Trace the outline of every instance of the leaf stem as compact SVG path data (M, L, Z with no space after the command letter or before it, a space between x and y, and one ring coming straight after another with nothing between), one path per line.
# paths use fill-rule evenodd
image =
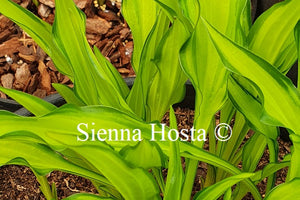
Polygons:
M49 184L46 176L41 176L37 174L34 170L32 170L36 177L36 178L40 185L40 188L42 192L46 198L48 200L55 200L58 198L53 196L51 188Z

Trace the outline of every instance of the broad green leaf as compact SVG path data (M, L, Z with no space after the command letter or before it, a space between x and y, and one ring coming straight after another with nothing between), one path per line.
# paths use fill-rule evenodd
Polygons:
M292 133L292 134L289 135L291 140L293 144L293 147L291 151L291 155L292 155L291 159L290 163L291 162L289 170L287 177L287 180L290 180L294 178L300 178L300 166L299 168L300 162L300 136Z
M290 161L283 161L285 162L277 163L270 163L265 166L262 170L257 171L253 177L251 177L251 180L255 182L256 184L260 182L267 177L275 173L279 170L283 168L288 167L290 165Z
M184 84L187 79L180 66L178 57L179 51L182 45L186 40L189 34L181 22L176 19L170 28L169 27L170 21L167 19L165 14L161 12L144 46L141 59L141 65L134 84L127 101L130 106L136 114L146 121L161 120L169 106L180 101L183 97L185 89Z
M183 0L185 1L179 0L180 6L182 10L184 16L189 20L192 27L195 27L199 18L199 11L200 7L199 2L198 0Z
M155 51L163 36L168 29L170 21L163 12L160 12L156 19L155 23L143 47L143 50L141 54L140 63L140 69L138 72L132 88L129 95L127 99L126 99L128 104L134 112L142 119L146 120L147 110L147 102L149 87L151 86L154 77L157 72L157 68L154 64L152 60L154 56Z
M191 37L182 49L180 59L185 72L191 81L196 91L196 106L195 127L200 127L207 130L212 117L219 108L224 104L226 95L226 82L228 74L224 68L222 63L214 46L210 40L204 25L200 19ZM228 1L207 1L200 1L201 15L210 22L217 27L224 33L231 38L235 39L240 43L244 43L245 37L243 36L240 21L243 13L243 9L248 1L238 1L234 0ZM200 125L198 121L204 122Z
M156 120L160 120L168 109L170 105L180 102L183 98L185 93L185 82L188 80L182 69L179 62L179 51L182 46L187 39L189 35L189 33L184 26L179 20L175 20L174 22L157 47L153 61L158 70L149 89L148 94L147 102L148 112L146 117L151 121Z
M181 7L182 4L187 5L187 1L186 3L182 3L181 1L175 0L155 0L165 11L172 23L174 23L174 19L178 19L183 25L187 31L192 32L193 28L190 22L190 19L186 18L186 16L184 16L184 13ZM193 4L196 5L196 6L192 12L193 12L197 15L199 11L198 9L199 5L197 4ZM195 3L195 1L191 0L191 2ZM196 19L192 19L192 21L194 20ZM192 16L191 14L190 16Z
M118 87L118 89L120 92L123 98L126 98L129 93L129 89L121 75L113 65L102 55L99 49L95 46L94 47L94 52L97 59L100 64L101 62L103 66L105 62L105 64L107 68L107 70L111 72L110 75L111 75L110 80L114 86Z
M265 198L265 200L269 200L278 199L284 200L299 199L300 194L300 190L297 188L299 188L300 180L299 178L296 178L290 181L279 185L272 190Z
M143 48L147 38L155 23L159 11L158 6L155 1L151 0L142 0L144 1L136 0L122 0L122 14L128 23L132 33L134 42L134 49L132 57L132 65L137 75L140 68L140 60Z
M300 67L300 22L299 20L295 28L295 37L296 43L298 54L298 77L297 86L299 92L300 90L300 72L299 67L300 69L299 65Z
M99 196L94 194L84 193L77 193L79 194L74 194L68 197L63 199L64 200L114 200L114 198L110 198L102 197Z
M276 126L271 126L264 124L260 121L260 117L262 113L263 107L256 97L253 97L249 91L242 86L248 84L246 83L242 85L239 83L242 83L243 79L239 79L239 78L234 76L230 76L228 80L228 95L235 107L244 115L248 122L248 124L252 129L261 133L273 139L276 139L278 135Z
M56 106L41 99L37 97L30 95L26 93L15 90L0 87L0 91L4 92L5 93L9 96L15 100L23 106L32 113L37 116L45 115L54 110L57 108Z
M56 83L52 83L52 85L59 94L65 99L67 103L74 104L79 106L83 106L85 105L75 94L72 88L69 87L65 85Z
M153 142L150 142L146 140L142 140L142 141L138 143L134 146L133 147L129 146L124 147L120 152L120 155L128 162L137 167L141 167L147 170L151 168L158 167L162 167L164 164L164 156L158 145Z
M22 132L18 132L19 135L5 135L0 138L1 148L1 152L5 152L5 156L1 156L1 164L24 164L28 166L27 163L37 172L44 174L55 169L61 169L67 172L79 175L84 175L91 179L107 184L106 177L112 185L113 184L126 199L157 199L159 192L154 182L149 175L148 172L139 168L132 168L120 157L118 153L114 151L106 145L97 145L92 146L84 145L78 146L74 148L70 147L74 152L76 152L83 157L98 170L104 175L97 174L92 171L85 169L80 166L75 165L71 163L60 154L54 151L44 144L33 143L32 140L37 140L37 137L31 138L26 142L22 142L22 140L26 140L26 137L30 137L29 133L23 134L22 136ZM27 151L20 151L20 149L27 149Z
M168 172L165 191L164 196L164 200L180 200L181 196L181 191L184 179L184 177L181 160L180 153L179 145L178 141L173 141L175 142L170 142L170 148ZM173 109L171 105L170 107L170 127L173 129L177 130L177 126L176 117Z
M243 149L242 166L242 170L245 172L254 172L263 154L267 144L267 140L266 137L258 132L256 132L246 143ZM252 150L255 149L255 151Z
M226 190L230 188L237 183L245 179L249 178L255 174L252 173L243 173L241 174L229 177L219 182L202 190L195 195L194 199L197 200L214 200L219 198Z
M239 46L224 36L204 20L208 31L227 69L235 73L243 76L249 79L259 87L264 97L263 101L264 111L262 116L264 123L275 125L279 125L290 128L292 130L296 133L300 133L300 128L295 119L299 118L300 108L300 94L290 80L281 73L266 61L247 50ZM280 99L285 99L285 101L280 101Z
M288 69L293 65L297 58L295 41L294 40L293 31L296 24L300 18L300 2L297 0L286 0L275 5L262 14L255 22L250 31L248 38L249 49L270 63L284 73L287 73Z
M52 59L56 66L59 71L66 75L73 81L73 72L70 64L68 60L53 40L52 29L51 25L48 24L30 12L19 5L15 3L10 0L0 0L0 13L11 19L13 21L30 35L35 41Z
M85 34L85 16L83 12L78 9L72 0L56 0L56 7L55 18L53 26L53 32L54 38L61 51L65 54L72 66L74 73L74 92L86 105L95 105L102 104L112 106L121 109L130 110L124 100L119 89L113 84L111 71L107 68L106 63L99 63L92 51L87 41Z
M23 117L4 111L0 111L0 123L1 129L0 136L12 131L22 131L27 130L38 135L42 138L54 149L58 151L64 150L66 145L69 147L74 147L74 151L79 146L85 145L86 146L96 148L102 147L105 143L97 141L98 140L97 133L99 129L103 129L109 131L109 129L114 129L119 130L116 134L112 134L111 139L107 137L105 141L108 144L112 146L117 150L122 148L127 145L133 146L138 142L133 140L133 138L138 138L131 134L131 140L116 141L116 137L121 138L121 129L129 129L132 134L134 129L139 129L141 133L141 138L151 140L153 136L157 143L166 155L169 155L170 144L168 140L164 141L161 141L161 134L159 133L152 134L152 131L160 131L166 134L169 129L161 125L153 124L149 124L142 121L133 116L129 115L110 107L99 106L77 107L73 105L66 105L57 109L53 112L41 117ZM179 142L180 155L192 159L199 160L218 167L232 174L236 175L242 172L231 164L204 150L186 142ZM245 182L253 194L255 198L259 199L259 193L251 181L247 180ZM80 129L82 133L78 132L78 124Z
M93 145L83 145L70 148L81 155L88 161L98 169L116 188L122 195L126 199L143 199L148 200L160 199L159 190L156 184L154 179L149 172L141 168L133 167L125 161L122 158L118 153L107 148L103 148Z
M0 147L2 154L0 158L0 164L1 166L9 164L25 165L31 168L40 175L45 175L54 170L58 170L71 173L91 179L96 180L104 184L110 184L103 176L92 171L86 169L67 161L63 156L58 153L44 144L36 143L41 140L36 138L30 138L35 135L27 132L18 132L18 133L1 136L0 141Z
M227 96L226 85L228 74L213 44L210 40L209 36L202 21L198 20L194 31L191 36L181 49L180 54L180 60L183 69L192 83L196 91L195 114L194 125L197 129L201 128L207 131L214 115L221 107L225 103ZM200 15L202 16L229 37L240 43L245 43L246 38L243 32L245 28L242 28L241 21L244 17L245 12L243 12L245 6L248 1L246 0L232 0L228 1L208 0L200 1ZM190 180L185 182L183 193L185 195L184 199L188 199L193 185L192 180L195 176L196 169L199 164L195 161L191 161L187 167L187 175ZM198 142L198 146L202 146L205 142Z

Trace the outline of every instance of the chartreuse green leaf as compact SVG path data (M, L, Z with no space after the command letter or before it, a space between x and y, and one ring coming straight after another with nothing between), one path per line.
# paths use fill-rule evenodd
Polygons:
M265 178L275 173L279 170L286 167L290 166L290 161L283 161L280 163L270 163L265 166L262 170L257 171L253 177L251 177L251 180L255 182L256 184L260 182Z
M215 113L224 103L226 95L226 82L228 74L224 68L222 63L214 46L210 40L204 25L201 20L199 20L191 37L187 42L182 49L180 58L181 60L182 66L196 90L196 106L195 127L207 129L210 123L212 117ZM228 1L207 1L200 1L201 13L202 16L221 30L225 34L231 38L235 39L240 43L244 43L245 38L243 38L240 22L243 13L243 9L248 1L238 1L234 0Z
M120 91L123 98L126 98L129 93L129 89L127 85L123 79L121 75L116 69L101 53L99 49L95 46L94 47L94 52L97 59L100 64L101 62L103 66L105 62L105 65L108 71L111 72L111 80L114 86L118 87L119 91Z
M258 132L257 132L248 140L243 149L242 161L243 163L242 170L245 172L254 172L257 166L257 165L261 158L263 154L267 144L267 140L266 137ZM255 149L255 151L252 150Z
M179 20L175 20L170 28L170 20L167 18L165 13L161 11L153 28L144 46L141 56L140 68L137 75L136 79L127 101L134 112L143 119L146 121L162 120L161 119L169 107L171 105L178 102L183 98L185 89L184 84L187 79L180 66L178 56L179 50L190 34Z
M199 1L197 0L187 0L185 1L179 1L180 7L181 7L181 11L179 12L183 12L183 15L189 20L191 25L193 28L195 27L197 22L199 18L199 13L198 9L200 8Z
M187 79L186 75L184 74L179 62L179 51L183 44L189 36L189 32L185 28L183 24L179 20L175 20L172 25L166 33L157 47L153 61L158 70L153 79L147 95L147 106L146 121L160 120L168 109L170 105L180 102L183 98L185 93L185 83Z
M76 151L76 148L83 145L92 149L101 147L105 144L98 139L104 139L106 143L113 146L117 151L127 145L134 146L138 141L139 137L138 130L140 130L141 139L154 139L166 155L169 155L170 144L168 140L161 142L161 135L158 131L164 131L165 135L169 129L160 125L146 123L131 115L122 112L110 107L99 106L77 107L73 105L65 105L46 115L39 117L23 117L4 111L0 111L0 116L1 136L12 131L22 131L27 130L38 135L42 138L46 140L48 145L56 151L63 151L67 145L80 155L85 156L82 152ZM191 159L200 160L221 168L230 173L236 175L242 172L231 164L204 150L186 142L179 142L180 155ZM250 180L245 180L247 185L255 198L260 200L259 193L256 188ZM122 130L126 133L128 128L130 134L129 141L127 135L121 142ZM98 131L102 133L98 138ZM158 132L152 135L152 131ZM89 150L91 156L94 154ZM103 130L107 130L105 135Z
M300 64L300 58L299 60L300 56L300 22L299 20L295 28L295 37L296 43L298 54L298 77L297 86L299 92L300 89L300 72L299 68Z
M85 36L85 16L83 12L78 9L72 0L56 0L56 7L55 20L53 26L53 30L54 38L57 44L68 59L72 66L74 73L74 92L86 105L95 105L102 104L111 106L125 110L130 110L124 100L114 78L114 76L108 68L107 69L106 63L99 63L92 51Z
M68 197L63 199L64 200L114 200L114 198L100 197L97 195L86 193L77 193L79 194L74 194Z
M147 170L156 167L161 167L163 166L165 162L164 160L164 156L160 148L154 142L150 142L147 140L142 140L142 141L138 143L134 146L133 147L129 146L125 146L122 150L121 148L120 154L126 161L134 165L135 166L141 167Z
M215 184L204 189L197 193L194 198L196 200L215 200L219 198L226 190L231 188L232 186L241 181L245 179L249 178L255 174L252 173L243 173L241 174L229 177L220 181Z
M263 95L263 101L264 111L262 117L265 123L287 127L296 133L300 134L300 128L298 124L294 119L299 118L300 110L300 94L290 80L282 74L270 64L261 58L255 55L246 49L237 45L219 32L204 20L203 20L212 39L215 45L218 50L223 62L228 70L241 75L249 79L259 87ZM283 98L286 101L279 101Z
M277 136L278 136L277 129L275 126L271 126L264 124L260 121L260 117L262 113L263 107L263 105L259 102L257 98L253 96L252 95L246 88L244 85L248 84L241 85L243 79L239 79L238 77L234 76L230 76L228 80L228 95L235 107L244 115L248 122L247 124L254 130L257 131L274 140L276 140Z
M195 116L194 125L196 129L200 129L208 130L209 126L214 115L226 101L226 88L228 73L224 67L222 62L213 44L210 40L204 24L200 19L198 22L192 35L182 48L180 52L180 60L183 68L188 77L191 81L196 91ZM239 43L244 44L246 39L245 36L244 29L241 24L241 20L245 18L243 15L245 14L244 9L249 2L245 0L242 1L238 0L222 1L212 0L204 0L200 2L200 14L207 20L215 26L223 33L234 40ZM188 179L194 179L197 165L198 166L197 162L191 161L187 170L187 175ZM193 183L192 181L186 181L184 188L186 197L183 199L188 199ZM205 142L201 142L197 145L202 146Z
M282 200L299 199L300 194L300 190L297 188L299 188L300 180L299 178L296 178L290 181L279 185L272 190L265 198L265 200L281 199Z
M300 178L300 167L299 169L300 161L300 136L296 134L290 134L290 138L293 144L293 146L291 154L292 155L291 160L291 164L288 173L287 177L287 181L291 180L296 177L296 178Z
M296 45L294 39L294 28L296 24L300 18L300 2L297 0L286 0L275 5L262 14L255 22L250 31L248 38L249 49L267 61L274 66L279 69L280 72L287 73L290 67L293 65L297 58L296 49Z
M9 164L25 165L33 169L39 175L45 175L54 170L60 170L65 172L69 172L75 174L91 179L96 180L104 184L112 185L111 183L100 174L95 173L94 171L88 170L72 163L63 158L63 156L44 144L38 143L42 141L40 138L29 132L20 131L6 134L0 137L0 147L2 154L0 158L0 164L1 166ZM20 151L20 149L26 149L26 151Z
M168 172L165 191L164 196L164 200L176 200L176 199L180 200L181 196L181 191L183 183L184 177L181 160L180 154L179 143L178 141L172 141L174 142L170 142L169 161ZM170 107L170 128L172 128L174 133L176 134L177 128L177 123L175 114L173 109L171 105Z
M178 19L180 21L187 31L191 32L193 31L193 27L190 21L190 19L185 16L183 10L181 6L183 6L185 9L191 8L192 5L196 5L196 6L192 12L191 9L188 9L195 15L193 16L193 14L189 15L190 17L196 17L195 19L191 19L192 21L197 19L198 12L199 6L196 2L195 0L190 0L187 2L183 3L182 1L176 0L175 1L171 0L155 0L166 12L172 23L173 23L175 19Z
M71 148L72 150L79 153L81 155L89 162L97 168L116 188L125 199L143 199L148 200L160 199L160 192L158 187L155 183L154 179L149 172L139 167L133 167L121 157L118 153L107 148L103 148L96 145L82 145Z
M24 135L20 134L9 142L9 136L6 135L2 136L0 141L1 145L1 152L6 152L6 155L1 157L1 163L25 164L28 162L35 170L37 172L44 174L46 170L48 171L56 169L62 165L62 170L79 175L89 175L88 178L107 184L108 182L115 186L125 199L158 199L159 195L159 191L153 178L149 176L148 172L140 168L133 167L123 160L118 153L113 150L103 143L102 145L80 145L70 149L82 156L88 162L96 168L102 174L94 173L69 162L61 155L52 150L47 145L32 142L32 140L37 140L37 137L30 139L26 143L18 140L23 140L25 139ZM19 148L30 150L31 152L18 151ZM14 158L18 158L16 162ZM45 160L42 162L38 160L40 160ZM109 179L107 182L105 178ZM48 158L46 159L40 159L42 158ZM5 148L8 149L4 151Z
M140 68L140 60L143 48L147 38L153 27L157 18L159 11L158 6L155 1L151 0L142 0L144 1L136 0L122 0L122 14L128 23L132 33L134 42L134 49L132 57L132 65L137 75Z
M0 91L4 92L5 93L12 98L18 102L28 110L34 114L34 115L39 116L44 115L56 109L57 108L56 106L41 99L37 97L30 95L26 93L15 90L0 87Z
M149 36L145 42L141 56L140 65L141 66L138 72L132 88L129 95L127 99L126 99L128 104L134 112L142 119L146 120L147 112L147 101L149 88L153 81L154 77L158 70L152 60L154 56L156 48L160 42L163 36L168 29L170 21L164 13L160 12L156 19L155 23L149 35Z
M0 0L1 7L0 8L0 13L11 19L13 21L30 35L41 48L51 57L57 68L60 72L66 75L73 81L73 72L70 64L68 60L65 56L63 52L61 52L59 48L53 40L52 29L51 25L48 24L24 8L10 0Z
M74 104L79 106L83 106L85 105L75 94L72 88L68 87L67 85L55 83L52 83L52 85L58 93L62 95L62 96L65 100L67 103Z

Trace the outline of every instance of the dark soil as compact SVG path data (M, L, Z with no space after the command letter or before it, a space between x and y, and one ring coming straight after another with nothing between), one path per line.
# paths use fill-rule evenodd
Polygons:
M22 166L6 166L0 167L0 199L3 200L21 199L40 200L45 199L44 195L40 191L38 182L30 169ZM66 173L57 171L54 171L48 175L48 180L50 184L55 183L57 190L59 199L61 199L71 195L71 194L83 192L98 193L90 181L80 177ZM193 126L194 110L177 108L176 107L175 112L177 119L179 130L184 128L189 129ZM205 180L207 169L207 164L201 162L199 165L194 185L193 194L202 189L203 180ZM281 161L286 154L290 153L290 149L291 143L283 141L279 139L279 161ZM287 174L287 169L281 169L277 174L276 185L280 184L284 182ZM257 169L262 169L268 162L269 157L268 154L268 150L266 149L264 154L259 163ZM266 179L257 185L263 197L265 196ZM169 117L167 113L162 122L168 124ZM250 193L242 200L249 200L253 199ZM208 149L208 144L203 148Z

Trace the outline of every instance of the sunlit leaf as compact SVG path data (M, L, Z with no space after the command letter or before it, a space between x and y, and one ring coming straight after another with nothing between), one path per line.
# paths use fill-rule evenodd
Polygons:
M8 95L18 102L28 110L35 115L38 116L44 115L56 109L57 108L56 106L41 99L37 97L15 90L0 87L0 90Z
M284 200L299 199L300 193L300 191L298 190L300 182L300 180L299 178L295 178L297 179L294 179L289 182L281 184L274 188L265 198L267 200L280 199Z
M234 176L229 177L217 183L202 190L195 195L194 199L197 200L205 200L218 199L226 190L230 188L235 184L243 180L252 176L254 175L251 173L242 173L242 174Z
M284 73L287 73L288 69L293 65L297 58L296 49L296 45L294 40L293 31L296 24L300 18L300 2L297 0L286 0L275 5L262 14L255 22L250 31L248 37L249 49L270 63Z
M244 48L239 46L221 34L204 20L204 21L212 39L218 50L223 62L228 70L232 71L234 73L239 74L253 81L260 89L264 97L263 102L264 110L263 115L263 119L265 123L287 127L291 129L296 133L300 133L300 128L295 119L299 118L300 108L300 94L291 81L266 61ZM284 101L279 100L284 98Z
M114 198L111 198L101 197L97 195L86 193L77 193L79 194L74 194L68 197L63 199L64 200L114 200Z

